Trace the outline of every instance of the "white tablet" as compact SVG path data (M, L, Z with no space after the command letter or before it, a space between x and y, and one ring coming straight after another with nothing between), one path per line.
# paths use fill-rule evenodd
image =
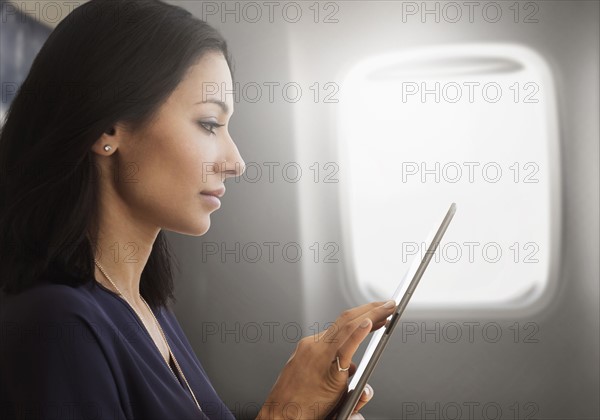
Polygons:
M427 250L421 261L416 256L411 266L399 284L392 298L396 303L396 311L388 317L386 325L375 331L356 370L349 383L347 392L342 397L339 402L327 418L332 418L337 414L337 420L346 420L352 413L368 380L387 344L395 326L400 318L431 259L435 252L446 230L456 211L456 204L452 203L437 231L434 228L427 239ZM413 279L408 283L409 278Z

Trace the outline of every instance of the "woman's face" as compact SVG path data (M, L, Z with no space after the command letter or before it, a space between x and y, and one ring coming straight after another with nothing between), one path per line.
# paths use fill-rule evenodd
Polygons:
M118 165L118 180L112 181L115 199L121 201L127 214L125 218L150 226L190 235L202 235L210 228L210 214L220 207L220 202L200 193L222 189L225 178L242 175L245 164L228 131L228 124L234 109L232 78L226 61L221 53L211 52L205 54L195 66L191 67L186 77L163 105L154 119L140 130L132 133L118 125L114 138L117 146L114 157Z

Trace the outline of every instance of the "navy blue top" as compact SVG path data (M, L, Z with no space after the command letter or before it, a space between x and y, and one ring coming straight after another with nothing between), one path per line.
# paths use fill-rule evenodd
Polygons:
M191 347L171 309L165 306L153 311L166 336L172 351L202 408L201 413L182 379L178 379L166 363L151 337L131 307L116 294L95 281L76 287L45 281L18 294L5 297L0 312L0 417L6 419L19 418L120 420L125 419L161 420L210 419L235 419L231 412L220 399Z

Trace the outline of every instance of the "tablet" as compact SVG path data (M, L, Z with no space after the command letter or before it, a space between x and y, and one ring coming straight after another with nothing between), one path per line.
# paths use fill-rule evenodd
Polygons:
M337 414L337 420L346 420L351 414L357 404L367 382L387 344L392 333L420 280L456 211L456 204L452 203L437 231L432 230L426 242L427 250L421 259L415 257L413 263L400 282L392 298L396 303L396 311L388 317L388 320L384 326L375 331L356 370L349 383L347 391L327 418L332 418ZM408 283L409 278L413 279Z

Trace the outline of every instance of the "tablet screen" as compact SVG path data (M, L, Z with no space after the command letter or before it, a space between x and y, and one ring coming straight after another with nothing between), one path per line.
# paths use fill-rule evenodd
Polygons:
M415 257L409 269L400 282L392 298L396 303L396 309L387 319L387 324L375 331L357 368L348 385L348 389L331 412L328 418L335 414L337 419L346 420L354 409L370 375L373 371L386 346L395 326L398 322L435 252L456 210L456 204L452 203L440 226L430 232L426 241L427 249L424 255Z
M372 337L359 364L355 373L351 379L348 387L348 391L351 391L355 389L367 366L375 350L386 330L387 325L374 332ZM397 306L400 302L410 284L410 281L414 276L424 256L415 255L414 260L397 287L392 298L396 303ZM435 226L430 232L426 241L426 249L429 249L432 240L439 226ZM393 314L387 318L388 322L393 316Z

